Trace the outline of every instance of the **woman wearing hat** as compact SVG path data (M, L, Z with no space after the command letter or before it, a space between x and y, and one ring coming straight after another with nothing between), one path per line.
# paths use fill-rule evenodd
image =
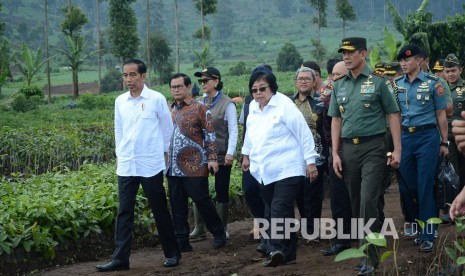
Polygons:
M223 85L220 72L215 67L207 67L200 72L196 72L194 75L199 78L198 81L204 91L203 103L207 105L213 117L213 125L215 129L217 146L218 146L218 159L219 169L215 176L216 208L219 215L225 228L227 227L229 198L229 188L231 169L234 158L238 136L238 129L236 107L234 103L229 97L222 93L222 89ZM203 221L194 204L195 227L190 236L190 240L197 240L206 238L206 233ZM226 237L229 238L229 235L226 231Z

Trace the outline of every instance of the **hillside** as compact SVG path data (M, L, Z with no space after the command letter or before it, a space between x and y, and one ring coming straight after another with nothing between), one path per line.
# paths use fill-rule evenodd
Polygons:
M316 13L306 0L218 0L217 13L206 16L206 24L213 32L209 43L219 67L242 60L252 65L262 63L274 64L278 52L285 42L292 42L306 60L316 58L311 55L312 48L310 40L317 37L317 27L311 22ZM0 13L0 20L6 23L5 37L9 40L12 48L17 48L22 41L34 48L43 47L44 1L26 0L2 0L3 9ZM389 30L395 33L397 38L402 38L395 31L383 0L350 0L357 14L357 21L347 23L346 36L363 36L368 38L369 47L374 47L376 43L383 43L383 29L386 25ZM64 41L60 29L60 23L63 19L62 8L70 2L82 9L89 19L89 23L85 26L83 32L87 40L96 41L95 37L96 1L84 0L48 0L50 44L55 47ZM192 0L178 0L180 24L180 58L182 64L191 64L195 58L194 51L201 51L200 41L192 37L193 33L200 28L200 17L194 7ZM150 7L150 30L162 30L173 49L175 44L174 17L174 1L158 0L148 0ZM329 0L327 15L328 26L321 29L321 38L329 57L337 56L336 50L342 37L342 20L336 17L335 8L335 0ZM445 20L446 15L452 15L460 11L465 0L456 0L452 1L430 1L429 10L433 11L435 20ZM146 28L146 1L139 0L133 4L138 20L140 41L144 44ZM421 0L404 1L392 0L402 16L414 11L420 6ZM108 27L108 1L103 1L100 9L101 27L103 31ZM53 60L59 66L64 62L58 58ZM95 43L90 44L89 51L93 50ZM95 61L89 60L87 65L93 65ZM111 60L111 56L107 55L106 60ZM144 51L141 46L141 57Z

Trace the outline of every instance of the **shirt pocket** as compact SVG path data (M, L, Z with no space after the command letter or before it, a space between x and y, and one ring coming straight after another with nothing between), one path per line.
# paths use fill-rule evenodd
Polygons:
M156 118L156 113L153 111L154 112L150 111L142 111L141 113L141 117L145 119L151 119Z
M349 98L346 92L339 92L336 97L337 103L340 104L346 104L348 102L348 98Z
M370 94L361 94L361 100L362 108L369 109L373 108L373 106L375 102L376 98L376 94L372 93L368 93Z

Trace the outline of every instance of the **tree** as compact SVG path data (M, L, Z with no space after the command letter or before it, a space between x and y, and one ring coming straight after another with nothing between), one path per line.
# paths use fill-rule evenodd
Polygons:
M300 67L303 62L303 59L301 55L296 48L294 44L288 42L284 44L284 45L281 49L278 55L277 60L277 67L278 71L293 71Z
M384 45L380 45L374 48L370 52L370 62L371 68L375 67L376 63L383 61L381 60L388 61L396 61L397 52L397 43L395 39L394 34L391 32L385 27L384 30ZM384 55L388 56L383 59L381 57Z
M175 45L176 43L175 47L176 65L176 72L179 72L180 70L179 47L179 37L178 18L178 4L177 0L175 0Z
M51 101L51 84L50 71L50 67L49 52L49 43L48 36L49 38L48 27L48 0L45 0L44 10L45 14L45 26L44 30L45 34L45 44L47 63L46 61L47 79L47 96L48 102L50 105Z
M51 57L47 59L43 60L42 57L42 51L40 47L33 53L27 45L23 43L21 46L21 50L20 54L15 56L15 63L20 71L26 79L28 87L31 85L32 80L35 75L40 69L45 62L51 58Z
M73 89L73 99L77 99L79 96L79 88L78 75L79 69L83 62L86 57L84 55L85 50L88 44L84 40L83 36L81 34L81 30L84 24L88 23L87 17L82 13L80 9L72 6L68 6L68 8L64 8L63 11L65 14L65 18L62 23L62 31L65 36L66 43L67 49L58 49L66 58L67 64L71 69L72 73Z
M10 48L7 40L0 37L0 96L1 94L1 88L4 83L7 79L7 78L11 76L11 73L9 69L9 64L11 57L10 52Z
M346 22L349 21L355 21L356 17L355 11L354 10L352 6L349 2L348 0L336 0L336 12L338 17L342 19L342 22L343 38L345 38L345 30Z
M7 78L10 74L9 67L9 58L10 60L8 42L2 37L5 26L4 22L0 22L0 96L1 94L1 88L3 84ZM0 1L0 12L2 9L2 4Z
M194 67L199 68L204 68L208 66L212 66L214 62L214 58L211 54L209 50L209 46L210 45L206 44L202 51L203 52L198 52L194 51L194 52L196 56L197 60L194 64Z
M86 58L95 53L96 52L92 52L86 55L84 53L86 48L88 44L84 40L82 37L74 38L69 35L65 37L68 48L66 49L57 49L63 54L64 54L67 60L67 64L71 69L72 73L73 89L73 99L77 99L79 96L79 87L78 74L80 67L83 63Z
M150 53L154 65L153 68L154 72L158 75L158 84L162 84L166 82L169 78L174 68L172 63L171 56L171 49L169 45L167 40L161 31L156 31L158 32L152 33L149 37L149 45Z
M322 42L316 39L311 39L311 43L313 47L313 48L311 51L312 55L319 64L320 64L325 61L327 52L326 48L320 43Z
M137 53L140 42L137 32L137 20L134 11L130 5L136 1L134 0L109 0L109 8L110 26L108 31L110 43L112 44L111 51L114 55L122 61L126 60L127 58L134 57Z
M216 12L216 8L217 0L194 0L194 5L198 12L201 16L201 30L200 30L202 42L202 47L205 48L205 42L206 38L205 29L205 16L209 14L212 14Z
M327 12L327 0L307 0L310 4L312 6L317 10L317 16L313 18L313 23L317 25L318 29L317 34L317 38L318 42L321 42L320 37L320 29L327 26L327 22L326 18Z
M5 28L5 23L1 22L0 23L0 37L4 36L3 35L3 32ZM2 9L2 4L0 1L0 12Z
M71 7L67 7L63 8L63 12L65 15L65 19L62 21L61 26L61 31L66 35L64 36L69 36L73 38L78 37L80 33L83 26L88 23L88 20L86 16L81 10L79 7L69 6Z

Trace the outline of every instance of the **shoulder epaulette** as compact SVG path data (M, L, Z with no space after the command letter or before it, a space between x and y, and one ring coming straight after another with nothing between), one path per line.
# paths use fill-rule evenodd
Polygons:
M426 76L427 78L432 79L438 81L439 81L439 77L435 75L427 73Z
M370 73L373 75L375 75L379 77L384 78L384 74L381 72L374 70Z
M347 75L345 74L341 75L340 75L334 78L333 79L334 82L343 78Z

